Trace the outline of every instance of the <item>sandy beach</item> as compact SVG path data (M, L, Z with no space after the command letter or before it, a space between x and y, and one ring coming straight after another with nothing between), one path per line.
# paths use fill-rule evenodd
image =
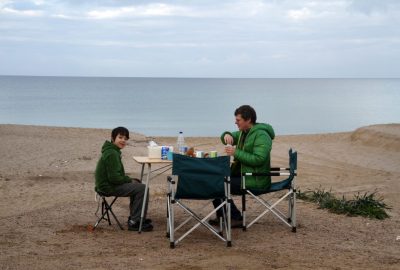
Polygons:
M302 191L319 188L330 190L338 196L377 191L391 208L388 212L391 217L382 221L334 214L318 208L315 204L298 200L297 233L293 233L273 216L265 217L247 231L234 229L232 234L233 246L229 248L220 240L203 229L198 230L184 240L174 249L170 249L168 240L165 236L166 225L165 212L166 172L151 181L149 217L153 219L154 231L140 234L102 223L94 233L87 229L96 221L95 213L97 206L95 199L93 174L104 140L109 139L111 130L13 125L0 125L0 232L0 269L224 269L400 269L400 124L365 126L350 132L309 135L277 136L273 143L272 166L287 166L287 151L291 146L298 151L298 176L295 185ZM131 132L131 138L123 153L125 168L130 176L139 177L140 167L131 157L147 155L147 142L153 140L164 145L174 145L176 138L166 137L149 137ZM222 153L223 147L216 137L186 138L188 145L204 151L217 150ZM113 208L125 228L128 215L128 198L121 198Z

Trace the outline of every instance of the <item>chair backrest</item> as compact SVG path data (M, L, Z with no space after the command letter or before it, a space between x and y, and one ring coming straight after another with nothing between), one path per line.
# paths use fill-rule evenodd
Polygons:
M296 175L297 165L297 152L290 149L289 152L289 173L290 173L287 179L281 180L277 182L272 182L272 183L268 190L255 190L251 189L252 192L256 195L262 194L266 193L279 191L285 189L289 189L293 187L292 181L293 181ZM274 174L276 175L274 176L280 176L279 172Z
M195 158L177 154L173 154L173 159L172 174L178 176L177 190L175 196L176 199L182 198L183 199L203 199L222 198L225 196L224 181L226 177L230 176L230 156L225 156L213 158Z
M289 165L290 173L293 174L296 172L297 168L297 154L296 150L294 153L292 149L290 149L289 152Z

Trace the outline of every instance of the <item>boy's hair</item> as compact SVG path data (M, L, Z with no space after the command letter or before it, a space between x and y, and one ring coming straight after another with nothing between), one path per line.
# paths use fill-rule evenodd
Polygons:
M114 142L116 137L117 137L118 133L119 134L126 137L128 140L129 138L129 130L127 128L123 127L116 127L118 128L114 128L111 133L112 142Z
M256 123L257 118L255 110L251 106L247 105L243 105L236 109L234 114L236 117L239 113L244 120L248 120L251 119L251 123L254 124Z

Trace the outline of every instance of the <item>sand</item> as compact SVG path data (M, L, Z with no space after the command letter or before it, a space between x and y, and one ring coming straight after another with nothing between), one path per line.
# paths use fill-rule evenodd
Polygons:
M151 194L149 213L155 227L155 231L140 234L102 223L94 233L88 230L88 225L94 225L96 207L93 172L104 140L109 138L110 130L10 125L0 125L0 204L0 269L237 269L400 269L400 124L364 126L352 132L311 135L277 136L273 146L272 161L273 166L287 166L287 150L292 147L298 151L298 176L295 185L302 190L321 188L331 191L338 196L377 191L391 208L389 212L391 217L382 221L367 218L338 215L319 209L315 204L298 200L297 233L293 233L273 216L265 217L247 231L233 229L233 246L229 248L221 241L203 229L197 230L174 249L169 249L169 243L166 237L165 203L166 173L159 176L151 182ZM133 177L139 177L140 166L132 160L132 155L146 155L146 143L152 139L161 144L174 144L175 138L156 138L131 133L131 139L122 154L126 170ZM222 153L222 147L218 138L186 138L189 145L205 151L216 149ZM125 227L128 214L128 198L121 198L113 208Z

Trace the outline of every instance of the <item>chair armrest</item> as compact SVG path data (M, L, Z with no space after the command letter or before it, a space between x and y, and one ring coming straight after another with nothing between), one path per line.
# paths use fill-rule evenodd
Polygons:
M271 172L267 173L243 173L242 176L288 176L291 174L288 172Z
M172 176L167 176L167 181L171 183L173 182L173 180Z
M270 171L288 171L291 169L289 168L284 168L276 167L272 167L271 166Z

